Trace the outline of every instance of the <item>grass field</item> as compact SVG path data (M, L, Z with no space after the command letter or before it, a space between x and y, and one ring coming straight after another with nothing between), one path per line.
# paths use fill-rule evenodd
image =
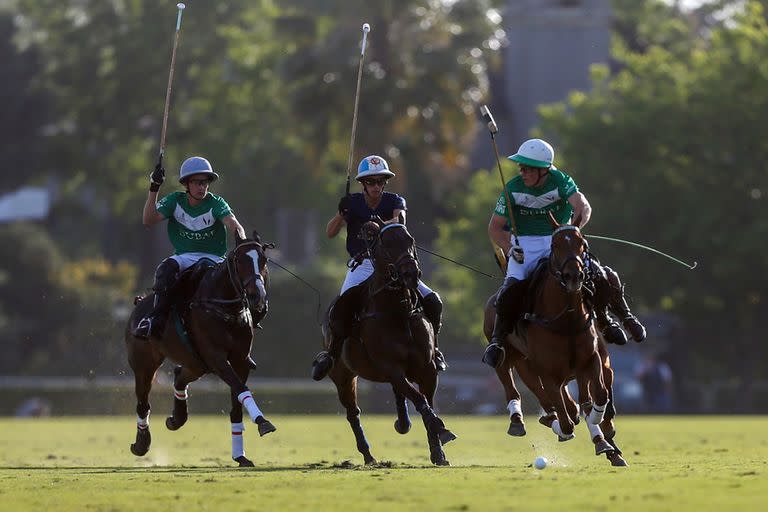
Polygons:
M257 467L238 469L230 459L229 417L193 417L181 431L167 432L159 410L152 421L153 445L148 455L138 459L128 452L136 428L132 417L98 417L55 419L0 419L0 511L71 511L224 510L228 511L337 510L363 511L448 510L464 511L577 509L589 511L617 509L622 512L656 510L764 510L768 502L768 417L620 417L617 439L631 467L613 469L604 458L595 456L584 425L578 425L576 440L558 444L554 435L529 417L527 437L513 438L506 435L507 418L444 416L446 425L460 437L444 448L453 467L437 468L430 465L423 425L418 421L405 437L393 431L394 416L363 416L364 426L379 466L364 468L344 416L276 416L272 418L279 431L260 439L253 425L245 432L246 451ZM530 465L538 454L547 457L551 464L541 472Z

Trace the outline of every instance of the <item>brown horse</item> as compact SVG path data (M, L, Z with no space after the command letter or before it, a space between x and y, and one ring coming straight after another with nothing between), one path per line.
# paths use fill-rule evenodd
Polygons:
M136 411L138 415L136 441L130 448L133 455L142 456L148 452L151 442L149 423L150 404L149 395L155 374L166 357L179 365L174 370L174 408L171 416L166 419L166 427L172 431L181 428L187 420L187 385L207 373L216 373L231 389L232 457L241 466L253 466L243 450L243 406L257 426L261 436L276 430L259 409L245 383L248 377L254 317L259 321L267 312L268 271L265 250L275 246L259 242L258 234L254 232L254 240L236 238L236 245L223 262L210 268L195 266L178 281L175 295L182 293L179 288L194 288L190 299L174 306L161 338L139 339L132 334L138 321L152 309L152 294L138 300L124 333L129 363L135 375Z
M441 446L456 438L433 411L433 399L438 383L437 370L433 361L435 335L431 324L424 316L417 291L419 278L421 273L415 251L414 240L403 224L389 224L382 227L374 222L368 222L362 228L374 269L373 275L361 288L362 311L358 325L347 331L357 333L344 341L341 361L334 365L330 373L356 440L357 447L367 465L376 463L362 428L356 393L358 376L371 381L389 383L394 391L398 416L394 429L402 435L412 428L405 399L412 402L422 417L427 433L431 463L438 465L449 465ZM327 324L324 329L325 347L330 342Z
M588 413L587 422L597 455L605 453L613 465L626 465L617 446L612 442L615 431L613 420L615 413L610 400L613 375L605 344L598 341L591 312L582 295L582 288L586 275L584 256L586 248L581 232L574 226L560 225L550 216L554 229L551 254L543 277L539 280L534 276L534 290L529 307L528 322L519 323L517 333L511 333L505 340L505 361L496 371L504 387L510 413L509 435L525 436L525 429L520 402L521 398L513 379L512 368L516 369L528 388L536 395L547 414L539 420L557 433L560 441L573 438L573 427L579 420L579 408L569 394L566 385L569 380L576 378L583 412ZM484 331L489 339L493 330L495 296L491 296L485 307Z

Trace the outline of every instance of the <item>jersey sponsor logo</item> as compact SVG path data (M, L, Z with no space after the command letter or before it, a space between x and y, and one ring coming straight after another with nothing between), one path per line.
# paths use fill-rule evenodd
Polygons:
M215 220L212 209L198 216L192 216L185 211L181 206L177 204L173 216L177 222L188 230L196 232L210 228L214 224Z
M178 234L180 238L195 241L203 241L212 239L214 236L214 230L204 231L197 231L179 230Z
M538 209L542 209L550 206L561 199L559 192L556 188L539 196L533 196L533 195L520 192L515 192L512 194L514 198L515 204L524 208Z

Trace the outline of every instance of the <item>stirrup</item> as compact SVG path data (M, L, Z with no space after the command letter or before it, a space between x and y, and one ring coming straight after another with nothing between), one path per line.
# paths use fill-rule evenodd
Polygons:
M139 322L133 332L133 336L137 338L146 340L150 337L152 329L152 319L149 317L143 317Z
M448 365L442 352L437 348L435 348L434 361L438 372L446 371L448 369Z
M504 347L497 341L493 341L487 346L481 361L495 369L499 367L504 361L506 354Z
M326 351L321 351L316 357L312 364L312 370L311 375L313 380L318 381L322 380L328 374L335 364L334 358Z

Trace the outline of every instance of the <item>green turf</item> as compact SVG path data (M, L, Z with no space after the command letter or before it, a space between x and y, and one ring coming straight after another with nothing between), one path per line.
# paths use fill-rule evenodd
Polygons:
M631 467L613 469L604 458L595 456L584 425L577 426L577 439L559 444L554 435L529 417L528 436L516 439L506 435L506 417L444 417L447 426L460 437L444 448L453 466L445 469L430 466L423 425L415 417L413 431L402 437L392 429L393 416L363 416L364 426L379 466L364 468L344 416L273 416L278 432L259 439L255 426L249 425L245 438L247 455L257 464L255 468L238 469L230 459L229 416L211 417L193 416L181 431L168 432L158 411L152 420L153 445L147 457L135 458L128 450L136 428L133 417L106 417L0 421L0 510L71 511L222 510L228 511L345 510L352 512L424 510L619 510L623 512L657 510L764 510L768 500L768 417L622 417L618 422L618 440ZM546 456L552 463L541 472L530 466L536 455Z

